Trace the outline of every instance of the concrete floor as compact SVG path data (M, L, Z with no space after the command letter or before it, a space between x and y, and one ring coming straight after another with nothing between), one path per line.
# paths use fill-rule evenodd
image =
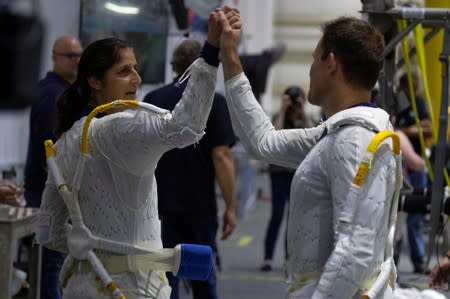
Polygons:
M267 200L260 200L256 202L254 211L244 220L240 220L232 236L227 241L219 241L219 249L222 265L222 269L218 274L218 291L220 299L243 298L254 298L265 299L284 298L284 294L285 286L283 268L283 252L282 239L278 240L274 260L274 267L272 272L261 272L259 268L263 258L263 241L267 222L269 218L270 208L270 202ZM184 299L191 298L191 295L180 289L180 299Z

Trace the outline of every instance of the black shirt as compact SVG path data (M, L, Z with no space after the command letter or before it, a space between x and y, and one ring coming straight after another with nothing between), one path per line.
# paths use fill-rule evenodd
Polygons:
M411 103L410 105L398 113L397 112L395 127L400 128L408 127L415 124L415 115ZM420 96L416 96L416 103L418 114L420 120L428 119L430 118L428 110L426 106L425 100ZM418 137L409 137L410 140L416 153L420 154L422 152L421 150L420 141Z

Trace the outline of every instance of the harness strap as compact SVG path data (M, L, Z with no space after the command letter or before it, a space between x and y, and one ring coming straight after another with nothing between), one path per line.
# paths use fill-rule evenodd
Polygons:
M389 232L385 250L386 260L380 265L379 274L376 276L363 282L360 286L360 290L364 293L360 299L371 299L376 297L384 288L388 283L394 288L396 274L393 259L393 241L396 218L396 211L398 203L398 198L400 187L401 175L400 142L398 135L394 132L389 130L384 130L376 134L368 145L366 153L363 158L358 167L349 191L349 196L353 198L354 204L354 210L356 210L358 203L357 199L362 187L364 184L371 167L374 156L380 145L388 138L392 138L392 150L396 159L396 185L391 206L388 226ZM318 281L323 273L320 272L309 272L302 275L293 282L288 290L291 294L305 285L314 281ZM350 210L345 215L346 220L351 222L354 214Z
M288 290L289 293L295 292L297 290L308 284L319 280L322 274L321 272L307 272L302 275L294 281L291 285ZM361 283L360 287L359 289L363 292L365 293L369 291L374 284L378 278L378 276L376 276ZM386 266L387 268L387 264L391 262L391 260L387 261L386 261L382 264L380 266L379 272L381 273ZM362 299L365 298L371 298L369 297L362 297Z
M166 263L159 262L158 260L153 258L154 261L149 261L149 259L153 254L148 255L138 255L116 256L111 256L106 258L100 259L107 272L110 274L116 274L124 272L135 272L141 270L163 271L165 272L174 270L173 267ZM86 260L74 260L74 261L71 267L72 272L83 272L81 273L93 272L92 265ZM172 257L173 260L173 254Z
M313 281L318 281L320 278L322 274L321 272L308 272L303 274L294 281L288 289L288 293L292 293L301 288L307 284L312 282Z
M395 156L396 166L395 176L396 184L391 204L388 222L388 236L385 247L385 260L380 268L380 272L376 278L365 283L365 285L361 289L365 290L365 291L361 298L364 299L371 299L377 297L381 291L385 288L387 284L394 288L396 277L396 273L393 258L393 249L395 226L397 216L396 212L398 204L399 193L401 185L402 175L401 169L400 146L400 140L397 134L393 131L386 130L380 132L374 136L369 145L367 151L365 158L360 164L354 179L353 183L360 188L361 188L365 181L375 153L384 140L391 138L392 140L392 150Z

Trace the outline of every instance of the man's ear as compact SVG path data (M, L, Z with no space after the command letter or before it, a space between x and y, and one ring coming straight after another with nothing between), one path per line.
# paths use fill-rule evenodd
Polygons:
M327 60L327 67L329 72L331 73L335 73L337 70L338 66L338 62L336 57L334 53L332 52L331 51L328 55Z
M102 84L101 80L100 80L94 76L91 76L87 78L88 83L92 89L97 90L101 90L102 88Z

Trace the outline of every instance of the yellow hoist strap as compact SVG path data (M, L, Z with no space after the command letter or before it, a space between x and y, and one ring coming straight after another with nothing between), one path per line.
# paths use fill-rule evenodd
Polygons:
M416 49L417 60L421 71L421 75L423 88L424 97L426 101L428 110L429 110L430 118L432 124L433 130L433 141L436 142L438 129L438 124L435 118L434 109L432 104L428 81L427 71L425 54L424 39L422 24L418 24L413 31Z
M83 125L81 140L81 147L80 149L82 154L88 154L88 132L89 126L92 120L97 114L111 109L115 109L120 108L124 106L129 106L137 108L140 104L136 101L132 100L118 100L96 107L87 117ZM111 280L107 287L111 294L114 298L123 299L127 299L117 286L115 282ZM56 152L54 148L52 140L46 140L44 143L46 155L48 157L56 157ZM63 279L63 284L64 286L67 282L68 277ZM69 270L69 277L71 275ZM81 216L81 210L80 213Z
M388 130L384 130L376 134L372 139L367 149L367 154L370 158L365 160L360 163L356 174L353 180L354 184L360 187L363 185L369 169L370 169L370 164L373 157L379 146L385 139L390 138L392 139L392 150L396 156L400 154L400 140L397 134L393 131ZM288 290L289 293L292 293L296 291L312 280L319 280L322 274L321 272L309 272L305 273L296 279L291 285ZM376 279L376 278L363 283L362 289L369 289Z
M98 114L105 111L125 106L130 106L136 108L139 106L139 102L135 100L117 100L103 105L97 106L94 110L90 112L85 121L83 125L81 144L81 153L83 154L87 154L88 152L88 138L87 138L89 126L93 118Z
M374 136L369 145L367 149L367 154L371 155L369 160L364 160L360 163L357 171L353 181L354 184L360 187L363 185L369 169L370 169L371 159L376 151L378 147L384 140L388 138L392 138L392 150L396 155L400 155L400 140L397 134L393 131L386 130L378 133Z

